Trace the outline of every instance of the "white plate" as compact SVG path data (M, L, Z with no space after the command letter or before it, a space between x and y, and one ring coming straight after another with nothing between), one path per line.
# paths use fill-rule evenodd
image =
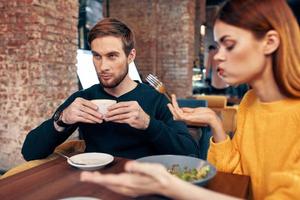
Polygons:
M137 161L142 162L155 163L159 163L163 165L167 168L169 169L173 166L175 165L179 165L182 169L186 167L192 169L194 168L199 169L203 167L208 165L210 169L206 177L192 182L193 183L202 186L204 185L211 179L216 175L216 168L212 165L206 161L204 160L193 157L178 155L157 155L153 156L149 156L137 159Z
M102 199L92 197L78 196L76 197L69 197L61 199L58 200L100 200Z
M110 163L114 160L114 157L112 155L104 153L83 153L70 157L67 161L69 164L75 167L85 170L96 170L101 168ZM81 163L85 165L77 164L73 163L72 161L76 162L77 163Z

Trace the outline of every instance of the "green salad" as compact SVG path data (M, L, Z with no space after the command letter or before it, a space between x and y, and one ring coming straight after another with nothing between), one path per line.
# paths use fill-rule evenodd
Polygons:
M171 174L176 176L183 180L191 182L196 181L202 179L206 177L210 170L210 169L209 165L207 165L198 169L196 168L191 168L191 169L187 167L186 166L182 168L179 164L174 164L176 165L172 165L172 167L168 169L168 173L169 171Z

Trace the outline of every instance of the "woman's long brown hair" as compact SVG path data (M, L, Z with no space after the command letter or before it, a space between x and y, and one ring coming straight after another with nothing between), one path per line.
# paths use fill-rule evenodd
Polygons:
M216 19L228 24L249 30L254 34L257 39L262 38L270 30L276 30L280 36L280 44L278 49L273 55L273 70L276 81L282 93L286 96L300 98L300 39L299 24L285 0L230 0L221 9Z

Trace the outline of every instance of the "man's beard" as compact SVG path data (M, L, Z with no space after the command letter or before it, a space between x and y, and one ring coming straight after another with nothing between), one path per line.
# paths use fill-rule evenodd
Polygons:
M106 83L101 81L100 75L98 75L98 78L100 82L103 87L103 88L107 88L111 89L116 87L124 80L128 73L128 69L129 67L127 63L126 65L126 69L125 67L124 71L120 72L122 73L120 74L110 83Z

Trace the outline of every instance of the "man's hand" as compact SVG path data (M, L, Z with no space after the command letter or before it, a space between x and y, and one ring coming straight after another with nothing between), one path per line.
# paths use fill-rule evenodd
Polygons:
M98 112L97 111L98 107L94 104L88 100L78 97L64 110L63 109L62 121L67 124L74 124L78 122L91 123L102 123L103 121L103 116Z
M111 106L108 108L108 112L105 116L105 121L110 121L118 123L126 123L130 125L132 127L143 130L147 129L149 125L150 119L149 115L144 112L144 111L136 101L129 101L125 102L120 102Z

